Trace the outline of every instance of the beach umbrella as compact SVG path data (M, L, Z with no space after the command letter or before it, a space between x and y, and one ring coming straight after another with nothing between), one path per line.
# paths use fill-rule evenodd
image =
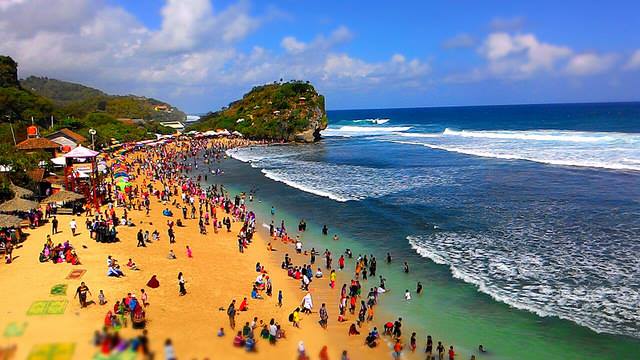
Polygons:
M84 199L84 195L62 189L54 194L46 198L42 201L43 203L66 202L79 200Z
M125 172L123 171L119 171L121 172L118 172L114 174L114 178L125 177L129 175Z
M10 215L0 214L0 227L19 227L22 221L22 219L16 216Z
M15 193L15 197L22 198L31 197L34 195L33 191L18 186L11 183L10 186L11 190Z
M0 212L26 211L38 208L39 204L33 201L28 200L20 198L14 198L1 204L0 205Z

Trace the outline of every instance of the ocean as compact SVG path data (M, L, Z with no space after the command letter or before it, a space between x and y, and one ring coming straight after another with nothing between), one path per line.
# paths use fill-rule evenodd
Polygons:
M342 252L349 247L356 254L373 254L392 291L384 297L381 323L403 315L407 328L417 332L422 346L427 333L467 354L477 354L478 343L490 349L482 359L583 359L590 357L625 359L639 358L640 343L640 103L613 103L390 109L329 111L329 124L320 143L309 145L283 145L237 149L228 152L234 160L222 163L226 171L221 180L235 190L256 191L254 206L266 225L270 220L269 207L276 206L276 224L283 218L291 230L302 217L309 225L303 239L305 246ZM423 282L426 292L407 303L402 296L406 288L414 291L417 280ZM325 224L341 238L337 242L321 235L320 228ZM402 261L408 261L412 270L407 276L401 270ZM388 266L383 259L388 251L395 260Z

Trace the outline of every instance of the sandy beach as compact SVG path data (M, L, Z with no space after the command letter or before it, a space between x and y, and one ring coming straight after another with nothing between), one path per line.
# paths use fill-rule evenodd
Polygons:
M16 325L24 330L20 336L2 338L1 346L18 345L14 359L26 359L38 346L50 344L66 344L72 349L70 357L59 356L55 359L89 359L101 350L92 344L93 333L103 327L105 314L112 309L115 301L132 292L140 298L142 288L148 293L149 305L145 308L150 349L162 360L165 339L171 338L177 358L203 359L210 358L243 358L260 357L292 359L297 357L298 342L302 340L310 358L317 358L322 347L327 345L330 359L339 359L344 349L351 359L390 358L391 350L384 341L374 350L363 345L370 324L364 325L359 336L348 336L348 328L353 321L337 322L340 288L347 277L339 277L335 289L329 289L328 271L323 279L314 279L310 288L314 304L313 314L302 316L301 328L294 328L288 320L290 312L299 305L305 293L300 288L299 281L289 278L279 265L285 253L289 253L295 264L308 263L308 257L296 255L292 245L274 241L272 252L267 250L268 239L257 235L243 254L239 254L236 236L242 223L233 223L230 233L223 228L215 234L209 226L207 235L199 234L198 219L184 219L184 227L175 227L176 244L168 244L166 219L161 212L165 206L152 196L149 216L143 211L131 210L129 216L135 226L118 226L118 243L98 243L92 239L84 225L85 216L59 215L59 232L51 237L55 244L69 240L79 256L81 265L40 263L37 258L51 229L51 224L27 230L28 238L14 253L15 259L11 265L0 265L0 287L5 295L0 298L3 315L0 320L0 330ZM226 309L233 298L239 304L245 296L249 299L249 311L237 313L236 332L255 317L267 324L272 317L281 325L287 337L273 346L259 336L260 327L256 328L257 353L249 353L232 345L235 333L230 329ZM256 278L255 264L262 263L273 282L273 296L260 300L250 300L252 285ZM57 301L59 314L26 315L35 301ZM83 280L93 294L88 299L96 302L83 309L73 295ZM160 232L160 240L148 243L146 247L136 247L138 229ZM107 276L107 255L118 260L127 276L118 278ZM318 308L325 302L329 313L329 325L325 331L318 323ZM177 275L180 271L185 275L187 293L179 297ZM130 325L120 331L120 337L131 338L141 335L141 330L133 330ZM155 289L148 288L145 283L155 274L161 285ZM51 289L58 284L66 285L66 293L52 296ZM70 272L78 269L87 270L79 279L66 279ZM77 221L79 232L72 237L69 223L73 218ZM131 271L125 265L130 257L141 270ZM100 289L105 293L107 305L97 304ZM283 307L277 307L278 290L283 292ZM178 259L170 260L166 256L172 248ZM215 335L222 326L226 334L223 338ZM373 323L381 330L382 319L374 319ZM186 245L192 249L193 257L187 258ZM133 181L141 186L144 180L142 176ZM354 320L357 315L347 315L348 320ZM347 264L347 269L352 270L353 262ZM117 214L121 216L122 208L116 208ZM174 208L174 220L179 217ZM129 158L138 155L130 152Z

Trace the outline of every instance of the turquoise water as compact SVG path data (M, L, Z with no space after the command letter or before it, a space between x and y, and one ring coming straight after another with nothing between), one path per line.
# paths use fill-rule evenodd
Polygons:
M640 106L634 103L430 109L400 109L329 112L331 124L321 144L245 149L234 152L233 156L251 164L230 160L222 163L227 173L220 179L237 189L256 189L260 219L268 219L271 204L277 207L276 224L284 217L289 229L294 229L301 217L308 221L305 247L329 248L338 254L348 247L356 254L374 254L378 259L378 272L385 276L392 291L386 295L377 319L381 323L400 315L406 320L406 331L415 330L423 343L427 333L447 345L453 344L467 359L481 342L491 351L479 358L510 359L583 359L589 357L635 359L640 348L640 315L637 308L640 301L640 241L637 236L640 230ZM414 290L417 280L425 285L425 294L407 304L403 299L404 288ZM341 236L339 243L322 237L319 232L323 223ZM408 261L413 271L408 275L401 273L401 261ZM386 252L391 252L395 260L390 267L383 261Z

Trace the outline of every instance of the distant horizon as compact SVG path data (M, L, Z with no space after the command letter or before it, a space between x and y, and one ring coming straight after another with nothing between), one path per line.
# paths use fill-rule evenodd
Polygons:
M489 107L516 106L528 106L561 105L566 105L609 104L640 104L640 100L634 100L632 101L587 101L565 102L534 103L524 103L502 104L485 104L463 105L453 105L431 106L418 106L396 107L372 108L355 108L333 109L326 109L326 111L347 111L356 110L360 111L373 110L411 109L421 109L426 108L430 109L443 108L456 108Z

